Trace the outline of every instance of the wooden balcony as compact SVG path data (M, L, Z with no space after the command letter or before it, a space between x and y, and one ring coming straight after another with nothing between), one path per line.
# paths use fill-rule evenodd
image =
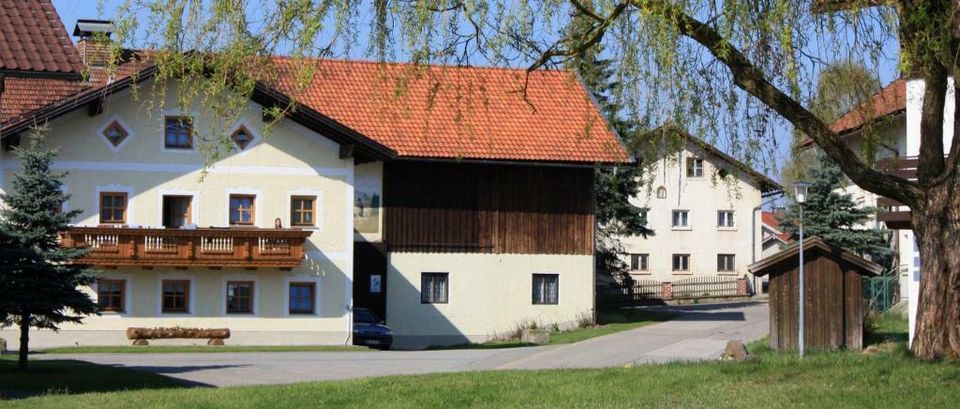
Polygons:
M177 229L105 227L73 227L62 235L62 246L87 248L91 251L79 262L100 267L139 266L146 268L165 266L182 268L191 267L221 268L225 267L248 268L270 268L291 269L300 265L305 255L305 241L313 231L290 229L223 228Z
M877 221L885 223L887 229L907 230L912 228L910 221L911 212L908 207L897 201L884 197L880 197L877 201ZM916 180L916 176L918 161L916 157L903 158L903 159L879 161L877 165L879 170L886 174L894 175L910 180Z

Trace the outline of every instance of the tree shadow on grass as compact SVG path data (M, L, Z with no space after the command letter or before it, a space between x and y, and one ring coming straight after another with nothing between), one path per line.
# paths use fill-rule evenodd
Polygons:
M158 374L111 366L106 366L75 360L31 360L27 371L17 371L16 356L6 355L0 358L0 400L23 398L48 394L75 394L93 392L107 392L127 390L181 388L194 387L208 387L209 385L186 382Z

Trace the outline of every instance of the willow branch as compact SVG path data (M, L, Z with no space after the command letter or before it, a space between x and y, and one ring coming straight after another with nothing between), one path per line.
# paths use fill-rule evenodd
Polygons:
M908 205L917 205L923 194L918 185L905 179L881 173L864 164L845 143L822 121L798 102L786 94L768 80L763 72L758 68L738 49L731 44L713 28L694 18L675 6L660 1L644 2L634 0L635 4L645 11L664 18L675 26L681 34L702 45L731 71L735 85L761 101L814 140L841 168L853 181L868 191L888 197Z

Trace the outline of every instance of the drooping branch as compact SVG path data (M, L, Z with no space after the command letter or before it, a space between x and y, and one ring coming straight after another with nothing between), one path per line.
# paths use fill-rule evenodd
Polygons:
M730 69L735 85L761 101L815 141L844 171L855 183L867 190L896 200L908 205L916 205L923 194L917 184L895 176L883 174L869 167L822 121L798 102L782 91L768 80L763 72L758 68L738 49L713 28L694 18L675 6L660 1L644 2L634 0L634 4L645 11L663 18L672 23L681 34L692 39L703 46L716 58Z

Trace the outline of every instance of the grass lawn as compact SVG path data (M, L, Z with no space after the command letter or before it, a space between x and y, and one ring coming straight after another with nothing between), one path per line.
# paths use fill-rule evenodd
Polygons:
M183 388L183 384L171 378L139 371L97 365L79 361L67 360L55 360L45 361L31 360L28 372L16 371L17 355L1 355L0 360L0 401L5 397L20 397L43 394L71 394L101 391L113 391L131 389L141 390L163 388Z
M590 370L499 371L375 378L347 381L308 383L294 385L213 389L154 389L69 396L55 395L8 402L11 407L71 408L142 407L393 407L409 408L430 407L600 407L779 408L787 407L874 408L883 407L954 408L960 400L960 364L945 362L921 362L911 359L902 346L891 351L868 355L857 352L811 353L802 360L793 355L779 355L755 343L756 359L739 363L725 362L687 363ZM903 332L899 329L889 329L898 322L889 319L874 334L882 340Z
M300 352L323 351L372 351L363 346L328 345L284 346L222 346L190 345L179 346L165 345L134 346L89 346L54 348L42 350L37 352L49 354L75 354L98 353L213 353L260 352Z
M18 387L29 386L42 389L72 380L67 391L123 389L143 384L144 390L91 393L70 396L59 394L6 402L0 406L54 408L167 407L171 408L192 407L390 407L409 408L432 407L591 407L782 408L786 407L873 408L885 407L955 408L960 400L960 362L920 362L911 358L900 341L894 347L870 355L857 352L811 353L801 360L794 354L775 354L762 342L750 344L755 358L741 363L726 362L682 363L605 369L529 371L498 371L371 378L357 380L254 387L173 389L163 377L69 362L51 363L57 371L45 371L41 365L35 366L36 373L22 379L5 371L12 361L2 361L4 372L0 373L0 385ZM906 328L904 320L891 317L880 317L872 322L870 340L874 342L898 342Z
M641 310L621 310L617 311L604 311L599 313L598 318L599 324L594 326L574 329L565 331L555 331L550 334L550 345L573 343L596 337L636 328L658 322L666 321L675 316L674 314ZM532 345L523 343L517 338L491 341L483 343L436 347L430 349L487 349L524 347Z

